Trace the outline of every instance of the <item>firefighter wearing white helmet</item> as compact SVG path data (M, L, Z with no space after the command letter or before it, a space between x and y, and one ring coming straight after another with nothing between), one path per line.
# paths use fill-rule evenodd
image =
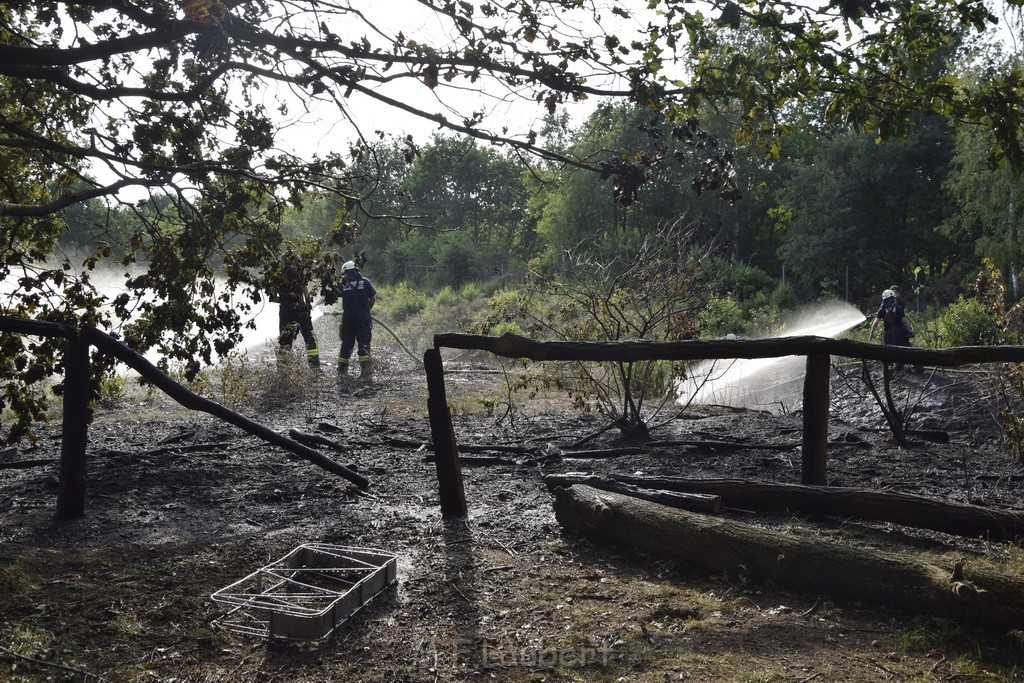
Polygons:
M914 334L913 326L910 320L905 314L904 307L893 288L882 291L882 303L876 314L869 331L869 341L873 340L874 333L879 322L883 322L883 344L911 347L910 339ZM921 366L915 364L914 368L915 372L922 372ZM902 369L902 364L896 364L896 370Z
M372 377L373 367L371 356L372 326L371 310L375 303L377 292L369 279L362 276L355 262L350 260L342 264L342 280L340 290L340 297L342 301L342 317L339 332L341 343L338 361L338 371L340 376L347 375L352 351L356 349L360 367L360 377L367 380Z

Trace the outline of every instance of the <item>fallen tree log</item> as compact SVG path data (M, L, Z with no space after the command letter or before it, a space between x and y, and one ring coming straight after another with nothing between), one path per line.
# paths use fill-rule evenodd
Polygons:
M925 440L937 443L946 444L950 442L950 436L948 432L943 430L909 429L905 429L905 434L909 436L917 436ZM872 433L887 433L890 429L861 427L859 430Z
M468 466L478 465L479 466L496 465L519 466L524 464L514 459L495 456L466 456L460 455L459 460L460 464ZM423 458L423 462L436 463L437 459L435 455L428 455Z
M946 502L915 495L877 491L848 487L827 487L790 484L773 484L723 479L707 480L668 477L664 478L614 474L610 477L617 481L638 486L674 491L720 495L725 506L761 512L783 512L841 516L867 520L882 521L972 538L981 537L994 541L1011 540L1024 536L1024 513L953 502Z
M592 475L546 475L543 480L550 490L560 487L566 487L576 484L583 484L597 489L614 492L669 506L694 512L715 513L720 511L722 504L721 497L714 495L689 493L643 488Z
M616 457L624 455L638 455L649 454L649 449L638 447L618 447L620 448L580 450L561 450L557 453L548 454L548 457L558 456L570 459L599 459Z
M311 447L326 447L339 452L348 452L349 450L346 446L338 442L319 435L306 432L293 428L289 430L289 436L296 441Z
M680 446L702 448L713 450L741 450L745 449L758 450L792 450L800 448L801 443L783 444L748 443L712 440L664 440L647 442L644 446L651 447L659 447Z
M964 565L945 568L910 555L851 547L816 539L798 538L733 521L671 508L624 495L579 485L556 489L554 507L559 525L594 539L610 541L737 576L772 581L778 585L892 607L917 614L930 614L976 625L1003 630L1024 629L1024 579Z
M57 464L58 461L50 459L31 459L29 460L14 461L5 463L0 463L0 469L27 469L39 466L47 466Z

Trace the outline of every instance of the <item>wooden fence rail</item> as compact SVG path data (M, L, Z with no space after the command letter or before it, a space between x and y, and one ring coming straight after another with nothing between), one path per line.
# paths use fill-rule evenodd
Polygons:
M37 336L51 336L65 339L65 377L62 444L56 515L64 520L83 516L86 493L86 461L87 432L90 419L88 403L89 350L90 345L124 363L136 371L145 379L185 407L210 414L348 480L364 490L370 485L367 478L312 449L211 400L195 394L176 382L136 351L94 327L87 325L77 328L65 324L25 319L0 315L0 332Z
M435 405L431 417L432 436L437 453L442 514L461 516L467 513L456 442L449 412L435 407L445 400L443 368L439 350L444 347L466 350L480 350L504 357L546 361L633 362L651 360L753 359L792 356L807 356L803 398L802 485L822 485L826 484L827 440L830 359L833 355L867 360L946 367L986 363L1024 363L1024 346L975 346L935 349L891 346L813 336L803 336L756 340L700 340L673 342L624 341L618 342L576 342L538 341L511 334L496 336L451 333L434 335L434 346L438 353L431 357L428 379L429 403Z

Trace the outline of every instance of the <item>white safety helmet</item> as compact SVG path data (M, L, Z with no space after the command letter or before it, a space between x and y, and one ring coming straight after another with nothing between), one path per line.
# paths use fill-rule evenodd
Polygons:
M351 270L356 270L357 267L354 261L350 260L343 264L341 269L343 273L347 272Z
M883 301L891 298L895 298L896 296L895 292L891 289L887 289L882 292L882 299Z

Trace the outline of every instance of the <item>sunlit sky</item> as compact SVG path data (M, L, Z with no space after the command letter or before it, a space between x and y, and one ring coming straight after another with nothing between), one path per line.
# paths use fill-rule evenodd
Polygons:
M290 114L280 139L282 150L301 155L341 151L354 136L353 123L365 137L373 137L376 130L403 136L410 133L419 144L439 129L438 124L392 107L355 92L346 99L344 114L333 103L311 102L284 89L270 87L265 92L265 102L270 109L276 97L283 97L288 104ZM388 96L455 121L476 111L485 111L484 128L497 132L507 126L511 134L525 134L532 129L539 130L546 112L541 105L492 87L484 90L459 80L461 90L444 83L435 91L420 83L406 80L399 84L390 84L380 91ZM388 0L388 2L366 3L362 12L371 23L396 33L400 30L407 38L442 49L453 41L451 24L447 19L412 0ZM606 10L601 13L603 27L613 23L626 39L636 34L637 21L631 28ZM573 121L580 122L593 111L596 100L569 105L567 110ZM578 31L586 31L586 21L580 19L573 24ZM365 31L365 26L360 24L350 31ZM349 38L361 37L350 33Z
M397 135L411 134L420 144L439 128L436 124L378 102L357 92L346 99L344 116L331 104L312 105L311 111L303 112L303 101L290 94L268 90L265 96L284 95L292 114L280 140L283 149L301 155L342 150L353 136L353 129L345 119L349 117L364 135L371 138L378 129ZM485 127L495 131L506 125L513 134L524 134L531 129L539 129L545 112L539 104L516 97L506 92L481 92L470 88L457 93L449 86L434 92L422 84L406 81L399 85L389 85L385 94L454 120L478 110L486 111ZM400 31L407 37L441 48L451 42L452 28L448 20L413 0L388 0L388 2L358 3L369 21L387 31ZM601 13L601 29L614 31L625 43L639 35L639 29L651 17L645 11L630 7L642 19L626 22L606 8ZM992 0L996 16L1004 16L997 32L1001 39L1013 48L1016 43L1006 0ZM566 109L574 122L582 122L593 110L598 102L590 101L568 105ZM589 14L583 14L564 18L577 32L588 32ZM609 3L598 0L592 5L610 7ZM438 99L439 93L444 97L444 105ZM360 24L356 30L364 31Z

